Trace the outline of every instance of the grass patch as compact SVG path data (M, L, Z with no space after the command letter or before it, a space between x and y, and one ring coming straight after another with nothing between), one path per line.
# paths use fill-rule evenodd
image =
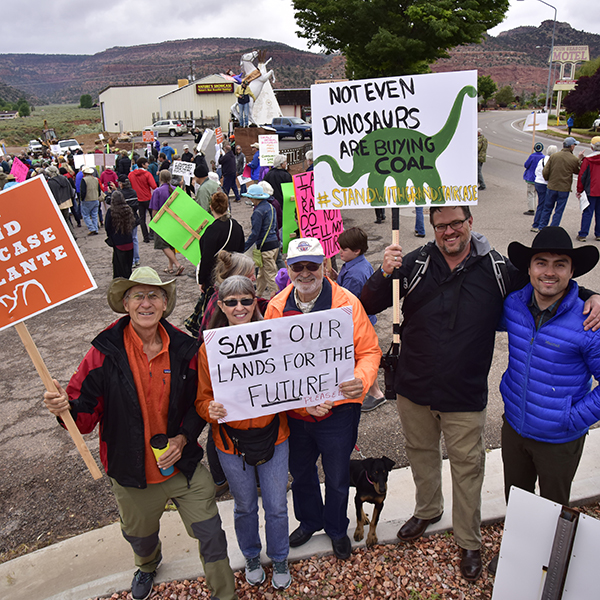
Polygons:
M69 105L48 105L36 107L31 116L4 121L0 121L0 139L4 140L7 146L19 146L26 145L30 140L42 137L43 124L45 119L49 127L55 130L58 139L65 139L88 133L97 133L101 131L101 117L100 108L82 109L76 104Z

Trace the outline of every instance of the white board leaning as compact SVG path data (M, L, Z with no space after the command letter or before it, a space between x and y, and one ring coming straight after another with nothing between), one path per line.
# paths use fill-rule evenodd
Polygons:
M328 400L336 401L344 398L339 389L339 383L354 379L354 352L352 306L204 331L204 336L214 399L225 406L228 413L224 421L241 420L316 405Z

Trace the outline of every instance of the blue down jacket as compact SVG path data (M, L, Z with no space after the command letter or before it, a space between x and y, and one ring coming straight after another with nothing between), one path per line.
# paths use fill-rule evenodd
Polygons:
M600 386L591 391L592 375L598 379L600 375L600 332L583 331L583 301L578 298L578 285L571 279L570 288L554 317L548 321L536 332L533 317L527 305L533 291L531 284L506 298L501 327L509 332L509 365L501 381L500 389L505 405L505 415L508 422L515 431L525 437L549 443L565 443L579 438L587 433L589 426L600 420Z

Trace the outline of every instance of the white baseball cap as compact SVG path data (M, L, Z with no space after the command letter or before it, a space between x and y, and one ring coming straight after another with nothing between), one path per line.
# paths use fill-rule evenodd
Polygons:
M310 238L303 238L291 241L288 246L287 263L288 265L303 261L319 264L323 263L325 257L323 247L318 239L309 237Z

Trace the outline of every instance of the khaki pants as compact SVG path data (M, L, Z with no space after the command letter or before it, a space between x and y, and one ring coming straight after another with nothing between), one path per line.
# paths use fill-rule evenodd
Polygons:
M277 292L277 287L275 280L278 271L276 263L276 259L279 251L278 247L275 249L261 252L263 264L263 267L259 267L256 283L256 288L257 296L260 297L269 298L271 294ZM268 289L270 293L266 295L263 293Z
M441 432L443 432L451 468L453 509L452 514L454 534L457 544L462 548L469 550L479 549L481 545L481 492L484 476L485 452L483 439L486 411L474 412L440 412L431 410L428 406L418 405L398 394L397 404L406 441L406 450L416 488L416 504L414 515L421 519L431 519L443 513Z
M198 540L200 558L205 572L207 584L213 596L222 600L237 600L233 575L227 555L227 541L217 509L214 493L214 483L210 474L204 466L199 463L189 485L183 473L178 473L162 483L150 484L144 489L121 486L111 477L112 490L117 501L120 515L122 534L131 545L134 552L135 564L142 572L151 572L155 570L161 558L161 543L159 539L159 522L168 500L172 499L176 506L189 535Z

